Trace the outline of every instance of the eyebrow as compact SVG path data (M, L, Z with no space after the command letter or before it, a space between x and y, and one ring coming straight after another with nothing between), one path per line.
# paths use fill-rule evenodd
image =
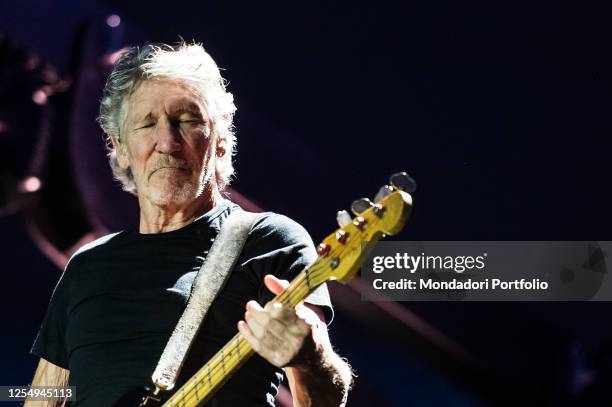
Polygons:
M195 105L190 105L188 106L181 106L176 109L177 110L172 110L172 114L177 114L188 113L198 117L199 118L203 120L204 120L204 116L199 108Z
M177 103L171 106L172 110L172 113L189 113L194 114L198 116L202 119L205 119L206 112L203 107L192 101L182 99L177 101Z

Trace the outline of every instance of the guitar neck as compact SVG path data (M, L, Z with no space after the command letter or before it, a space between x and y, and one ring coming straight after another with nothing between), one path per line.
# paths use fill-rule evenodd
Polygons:
M248 342L238 333L219 351L187 382L169 399L164 403L163 407L184 406L197 406L209 400L212 396L236 370L252 356L254 351ZM316 262L311 267L304 270L295 278L285 290L275 297L274 301L279 302L286 306L294 307L302 301L313 291L327 279L327 275L317 272Z

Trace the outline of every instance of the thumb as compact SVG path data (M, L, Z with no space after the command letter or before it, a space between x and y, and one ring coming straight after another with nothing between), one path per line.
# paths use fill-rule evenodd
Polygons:
M269 274L264 277L264 283L268 289L270 291L274 294L277 295L281 292L287 287L289 286L289 282L286 280L281 280L273 275Z

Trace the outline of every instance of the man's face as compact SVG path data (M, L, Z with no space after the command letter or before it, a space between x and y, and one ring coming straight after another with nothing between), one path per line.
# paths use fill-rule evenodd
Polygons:
M179 82L163 79L153 79L141 82L125 102L127 111L123 124L120 143L115 143L118 161L121 167L131 169L140 199L145 199L154 204L163 206L175 204L187 203L200 196L206 184L213 179L216 152L211 132L209 119L200 97L191 89Z

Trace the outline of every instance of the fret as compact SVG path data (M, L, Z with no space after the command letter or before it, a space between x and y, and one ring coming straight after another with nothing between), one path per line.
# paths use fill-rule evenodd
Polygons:
M239 359L241 356L239 345L239 340L237 339L234 340L235 344L235 350L238 357Z
M209 386L212 389L213 386L211 372L210 366L209 368L208 366L206 375L208 380Z
M182 388L180 392L179 390L179 394L183 394L182 395L179 399L176 405L176 406L180 406L182 403L183 407L185 404L184 397L186 393L186 388Z
M311 288L310 273L308 268L304 270L304 274L306 278L306 281L308 289L310 289Z
M221 362L223 373L226 374L225 357L224 352L222 347L221 352Z
M196 381L194 384L194 391L195 397L198 402L200 401L200 395L199 397L198 387L201 386L201 382L200 381Z

